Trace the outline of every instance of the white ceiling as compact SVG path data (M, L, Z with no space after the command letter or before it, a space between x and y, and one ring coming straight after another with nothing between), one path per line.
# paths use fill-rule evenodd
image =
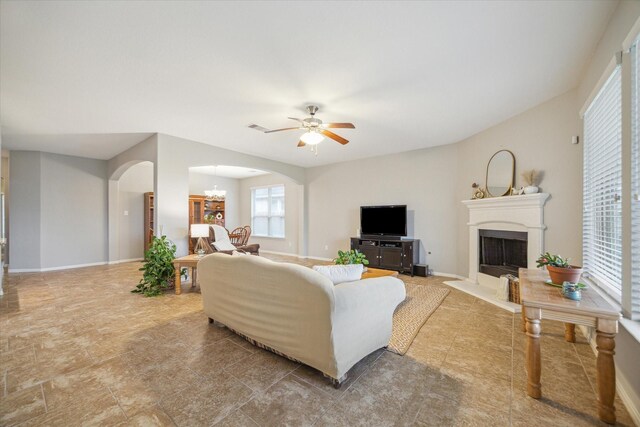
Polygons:
M617 1L570 1L294 2L119 2L11 2L1 1L0 42L0 99L3 145L10 149L34 149L108 159L136 141L100 136L106 134L165 133L306 167L456 142L562 93L576 86ZM336 132L352 141L347 147L328 140L320 145L318 156L296 146L300 130L266 135L246 127L250 122L274 129L294 124L286 116L304 117L303 105L313 102L322 105L318 117L325 121L350 121L357 127ZM54 137L78 133L78 138Z
M192 167L188 169L191 172L222 177L240 179L269 174L269 172L243 167L219 165L210 165L212 166Z

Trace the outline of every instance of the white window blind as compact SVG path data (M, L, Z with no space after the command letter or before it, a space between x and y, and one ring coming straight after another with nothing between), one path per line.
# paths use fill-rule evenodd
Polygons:
M268 187L252 188L251 192L252 210L252 232L254 236L272 237L285 238L285 190L284 185L277 185Z
M621 199L622 175L621 148L621 71L618 65L584 114L584 159L583 238L584 266L587 276L618 301L621 299L622 273L622 222Z
M640 53L638 47L640 39L636 39L631 48L630 56L631 60L632 89L631 104L631 112L632 114L631 125L632 144L631 149L632 156L631 163L631 176L632 180L631 185L631 243L632 247L631 252L631 315L632 319L636 320L640 319Z

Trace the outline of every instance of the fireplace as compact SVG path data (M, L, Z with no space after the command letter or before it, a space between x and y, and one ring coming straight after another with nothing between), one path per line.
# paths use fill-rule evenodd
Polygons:
M522 267L527 268L527 250L528 232L497 230L489 230L481 229L478 231L479 243L479 258L478 260L479 272L492 276L497 277L507 274L518 275L518 268Z
M545 193L469 200L461 202L469 209L469 244L468 259L469 263L468 278L456 281L447 281L446 284L511 312L519 312L522 306L496 298L498 288L501 284L499 276L510 273L517 276L519 267L535 268L538 255L544 250L544 206L550 195Z
M499 282L497 276L509 273L517 275L517 266L536 268L536 259L544 249L544 232L546 227L544 223L544 206L550 194L538 193L536 194L491 198L462 201L469 209L469 258L468 282L495 288ZM507 239L516 241L504 242L498 240L505 238L500 234L486 235L484 248L485 254L478 253L482 250L480 231L507 232L513 236ZM502 258L494 259L494 254L486 255L486 249L496 249ZM480 270L483 263L487 265L483 270L490 269L491 273ZM484 254L486 262L481 261ZM504 258L505 250L506 248L507 258ZM505 271L506 267L510 267L509 271ZM527 251L522 251L525 246ZM524 235L528 236L523 240Z

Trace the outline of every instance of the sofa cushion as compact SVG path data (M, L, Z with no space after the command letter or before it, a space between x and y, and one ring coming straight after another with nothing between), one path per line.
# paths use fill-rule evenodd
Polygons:
M317 271L330 279L333 283L335 285L345 282L350 282L360 280L363 272L363 264L349 264L347 265L337 265L317 266L313 266L313 270Z
M217 241L213 242L214 247L219 251L232 251L236 250L236 248L230 241L226 240L221 240L223 241Z

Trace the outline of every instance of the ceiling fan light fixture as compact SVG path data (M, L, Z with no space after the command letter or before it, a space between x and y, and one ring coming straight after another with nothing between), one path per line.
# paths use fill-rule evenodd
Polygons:
M324 136L321 134L317 132L313 131L308 131L302 135L300 139L306 144L309 145L316 145L318 144L324 140Z

